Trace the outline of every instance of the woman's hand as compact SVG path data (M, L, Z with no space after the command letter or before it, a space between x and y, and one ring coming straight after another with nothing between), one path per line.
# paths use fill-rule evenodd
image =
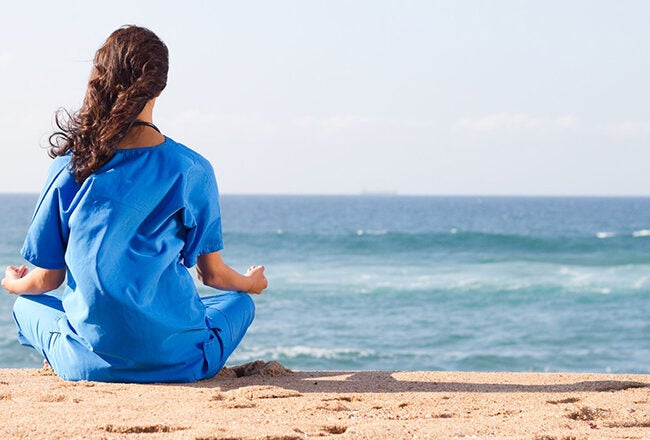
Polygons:
M13 266L9 266L6 268L5 275L1 282L2 287L6 289L10 293L14 294L16 293L12 287L13 282L26 276L29 271L28 268L23 265L19 267Z
M255 294L259 294L268 287L268 281L264 273L264 266L251 266L246 273L245 276L251 279L251 287L247 291L247 293Z
M5 278L11 279L13 280L22 278L29 272L28 268L24 265L19 266L21 267L11 266L7 266L5 274Z
M239 273L223 262L220 251L216 252L200 255L197 260L196 270L198 278L203 284L220 290L229 291L236 291L254 294L259 294L268 286L268 282L264 274L264 266L251 266L244 275Z
M61 285L65 279L66 273L66 269L45 269L37 267L30 272L24 265L20 267L8 266L5 272L5 276L1 282L2 287L12 294L23 295L21 294L36 295L57 289Z

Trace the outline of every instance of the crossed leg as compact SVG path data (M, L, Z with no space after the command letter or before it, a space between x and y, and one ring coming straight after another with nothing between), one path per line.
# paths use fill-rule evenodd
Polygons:
M29 295L19 296L14 305L13 315L18 329L18 339L21 344L32 347L42 354L45 360L52 363L48 356L52 347L53 335L60 333L58 322L65 315L59 294L52 293L37 295ZM255 307L253 301L248 294L237 292L228 292L201 298L206 308L206 313L210 327L214 330L221 344L221 357L218 361L223 365L241 341L253 320L255 313Z
M248 294L240 292L226 292L221 294L200 298L206 307L206 312L210 327L216 331L216 335L220 339L222 346L221 364L223 364L239 344L243 338L254 318L255 312L255 306L253 301Z
M65 315L59 294L53 293L48 293L39 295L27 295L19 296L14 304L13 315L18 331L18 339L21 344L32 347L42 354L45 360L49 361L48 357L48 353L51 346L52 335L60 332L58 325L58 321Z

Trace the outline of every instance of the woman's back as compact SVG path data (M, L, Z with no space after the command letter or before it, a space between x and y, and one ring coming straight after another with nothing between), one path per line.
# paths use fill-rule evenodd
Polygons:
M82 363L106 363L109 375L131 380L194 380L206 376L208 365L204 365L203 345L215 337L206 323L205 307L200 301L193 279L186 268L194 265L199 254L222 249L220 218L216 185L210 164L197 153L167 138L164 143L153 147L118 150L111 160L79 185L67 168L69 161L65 156L57 159L52 166L48 183L33 220L47 228L53 242L46 255L38 255L38 247L29 244L43 238L28 236L23 252L28 260L33 260L45 267L57 267L59 255L63 255L68 272L68 283L62 301L68 320L60 323L61 335L74 342L69 346L73 353L77 344L87 345L90 350L82 349L74 355L87 357ZM51 252L60 247L62 254Z

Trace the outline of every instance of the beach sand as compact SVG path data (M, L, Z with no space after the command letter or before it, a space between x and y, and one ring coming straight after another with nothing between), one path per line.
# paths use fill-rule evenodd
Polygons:
M287 371L278 364L260 362L241 368L229 369L212 379L191 384L119 384L63 381L46 370L24 369L0 369L0 438L143 438L221 439L390 438L406 439L441 438L497 438L542 440L559 439L650 439L650 375L530 373L389 372Z

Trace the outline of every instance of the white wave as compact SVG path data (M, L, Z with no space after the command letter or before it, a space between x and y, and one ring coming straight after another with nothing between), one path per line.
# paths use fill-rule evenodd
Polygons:
M650 229L642 229L644 230L635 231L631 234L635 237L643 237L650 236Z
M648 279L648 277L646 276L642 276L642 277L635 281L633 286L634 286L635 289L641 289L645 284Z
M388 233L388 230L384 229L376 230L369 229L369 230L358 229L356 233L360 236L365 234L370 235L384 235Z
M321 359L361 358L366 357L373 356L377 353L372 350L365 350L346 348L330 349L297 345L295 346L257 347L247 348L243 346L234 353L231 359L236 361L244 359L258 358L271 359L286 358L290 359L300 357L307 357Z
M592 285L577 285L567 286L563 289L566 293L577 294L597 294L608 295L613 292L612 288L608 287L600 287L596 285L590 284Z
M567 292L576 293L618 294L647 288L650 280L650 264L631 264L604 268L600 267L584 267L564 266L542 278L546 284L555 286Z
M458 233L458 229L456 228L452 228L450 231L451 234L456 234Z
M615 237L616 234L612 232L599 232L596 234L597 238L602 239L608 238Z
M565 266L562 266L559 271L559 274L562 275L574 275L578 273L574 270L572 270Z
M494 277L492 278L461 279L450 285L445 285L439 286L444 290L452 289L461 292L499 291L517 291L527 287L531 284L527 283L522 280L512 280L504 278ZM421 286L413 286L413 288L421 288Z
M581 270L570 269L564 266L560 269L559 274L567 277L566 285L572 287L581 286L585 286L590 285L594 277L595 273L589 272L585 272Z

